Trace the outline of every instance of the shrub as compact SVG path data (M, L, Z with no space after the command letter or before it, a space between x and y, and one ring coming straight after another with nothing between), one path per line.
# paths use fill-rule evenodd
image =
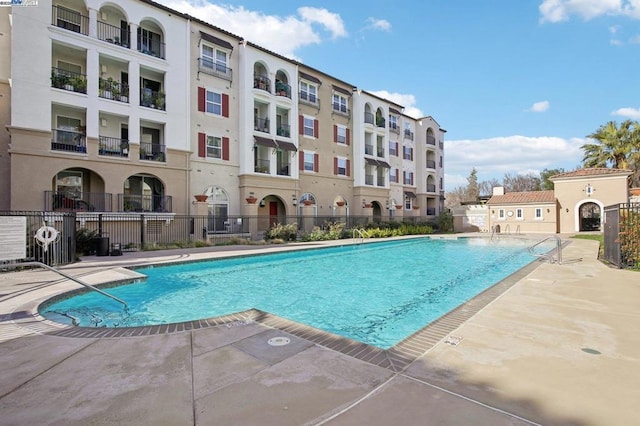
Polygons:
M81 228L76 230L76 234L75 238L76 242L76 256L88 255L95 254L96 248L96 239L99 235L97 230L90 230L86 228Z
M296 241L297 237L298 228L297 223L287 224L282 224L278 223L266 232L264 238L266 240L271 240L280 239L284 241Z
M312 231L302 237L302 241L318 241L335 240L339 239L343 237L344 223L327 223L323 228L319 227L314 227Z

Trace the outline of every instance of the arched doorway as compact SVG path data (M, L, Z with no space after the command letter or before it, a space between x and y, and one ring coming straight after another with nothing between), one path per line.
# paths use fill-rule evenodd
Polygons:
M228 216L229 206L229 196L223 188L216 186L210 186L202 193L207 195L208 211L208 230L215 232L230 232L232 231Z
M600 206L596 203L592 202L586 202L579 207L579 231L599 231L601 222L601 210Z
M50 208L55 211L67 210L76 211L111 211L111 194L105 194L104 189L105 185L103 179L93 171L83 168L70 168L59 171L53 178L51 195L47 195L46 205L48 210Z
M171 203L172 200L170 196L165 196L165 187L162 181L153 175L143 173L129 176L125 181L122 197L122 211L131 212L170 212L172 208Z
M373 220L376 222L380 222L382 219L382 207L380 203L376 201L372 201L373 213Z

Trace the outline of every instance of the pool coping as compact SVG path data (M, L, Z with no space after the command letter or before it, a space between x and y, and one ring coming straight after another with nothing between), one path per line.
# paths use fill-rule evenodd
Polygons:
M33 316L37 323L23 323L18 325L44 334L70 338L112 338L148 336L191 331L211 327L231 327L254 323L277 329L354 358L396 372L402 372L412 363L447 337L449 344L455 345L457 338L450 334L485 307L497 299L523 278L543 263L542 259L535 259L526 265L440 317L421 328L389 349L382 349L353 339L328 332L254 308L248 310L222 316L176 323L149 326L114 328L105 328L83 327L63 324L47 319L39 314L38 308L44 301L38 303ZM61 295L46 298L46 303ZM112 281L103 286L113 285Z

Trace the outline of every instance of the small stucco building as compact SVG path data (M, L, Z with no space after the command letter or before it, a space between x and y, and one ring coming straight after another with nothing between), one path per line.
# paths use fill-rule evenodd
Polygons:
M454 229L458 232L478 231L483 232L518 233L566 233L602 230L603 212L605 206L629 202L629 188L628 181L632 172L625 170L602 168L587 168L559 174L549 178L554 184L554 190L505 193L502 187L494 188L493 193L485 205L463 206L453 210L454 220Z

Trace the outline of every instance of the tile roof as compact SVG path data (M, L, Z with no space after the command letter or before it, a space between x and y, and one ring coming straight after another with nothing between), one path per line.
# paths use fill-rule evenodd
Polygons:
M517 192L507 193L503 195L494 195L488 200L487 204L516 204L539 203L551 203L555 202L554 190L545 190L543 191Z
M583 177L597 176L612 175L630 175L632 172L628 170L621 169L603 168L586 168L573 171L557 174L550 177L549 179L552 180L564 178Z

